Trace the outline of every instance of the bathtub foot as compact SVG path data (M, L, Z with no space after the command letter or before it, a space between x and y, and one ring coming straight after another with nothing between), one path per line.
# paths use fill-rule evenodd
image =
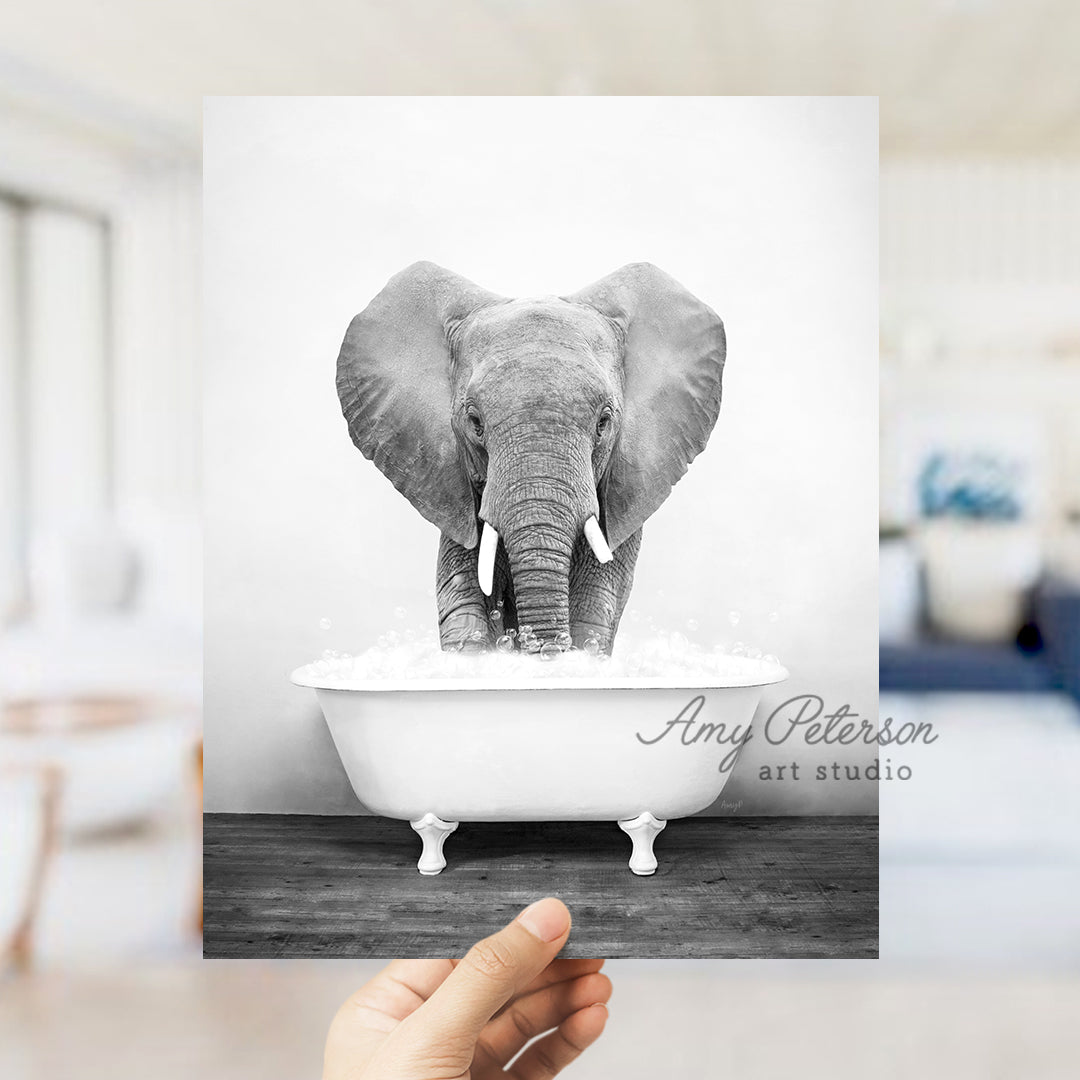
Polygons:
M442 850L446 838L458 828L458 822L445 822L433 813L428 813L420 819L410 822L411 826L420 836L423 842L423 850L417 865L421 875L432 876L439 874L447 864Z
M633 843L633 848L629 866L633 873L640 876L647 876L653 874L657 867L657 861L653 852L653 843L656 837L665 827L667 822L657 818L647 811L632 819L618 821L620 828L629 835Z

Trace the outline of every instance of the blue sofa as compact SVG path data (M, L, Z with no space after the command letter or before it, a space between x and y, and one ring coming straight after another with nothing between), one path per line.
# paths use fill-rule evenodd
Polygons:
M941 640L928 635L914 644L880 646L879 685L882 691L918 692L941 691L1019 692L1066 691L1080 701L1080 587L1049 578L1040 584L1033 595L1031 623L1014 643L997 645L970 644Z

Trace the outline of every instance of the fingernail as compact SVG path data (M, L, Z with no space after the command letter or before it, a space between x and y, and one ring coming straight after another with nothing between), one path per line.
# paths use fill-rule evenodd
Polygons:
M551 942L562 936L569 929L570 919L568 909L557 898L549 897L533 903L518 916L518 920L528 932L543 942Z

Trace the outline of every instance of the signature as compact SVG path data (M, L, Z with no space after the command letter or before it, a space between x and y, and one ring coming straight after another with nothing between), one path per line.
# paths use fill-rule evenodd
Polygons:
M762 735L772 745L781 745L798 733L808 745L850 745L861 742L866 745L907 745L917 742L932 744L939 739L930 722L896 724L892 717L885 717L877 724L854 711L846 703L827 713L824 698L814 694L804 694L789 699L775 708L763 724ZM720 771L725 772L733 766L741 750L752 738L752 724L713 723L699 718L707 700L702 693L690 700L655 736L647 737L637 731L636 737L643 745L654 745L670 736L687 746L703 743L714 743L730 747L720 763Z

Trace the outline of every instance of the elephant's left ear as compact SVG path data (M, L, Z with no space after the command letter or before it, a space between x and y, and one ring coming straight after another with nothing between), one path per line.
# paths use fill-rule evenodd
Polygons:
M725 328L716 313L668 275L648 263L630 264L566 299L594 307L620 327L624 338L624 399L621 429L604 485L604 512L608 544L614 549L635 532L664 501L691 461L704 449L719 414L726 347Z

